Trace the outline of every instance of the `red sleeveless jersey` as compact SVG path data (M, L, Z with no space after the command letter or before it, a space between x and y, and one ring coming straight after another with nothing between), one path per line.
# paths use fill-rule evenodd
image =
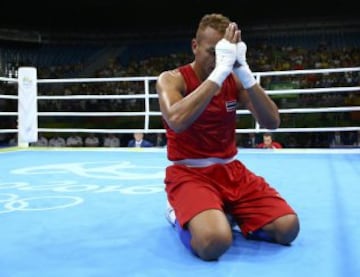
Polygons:
M186 159L199 159L212 157L219 158L231 158L237 154L236 137L236 111L238 100L238 92L233 75L229 75L224 82L221 88L221 92L217 95L213 97L211 101L201 115L194 121L192 125L182 132L176 133L168 126L164 119L164 126L166 130L167 142L167 156L169 160L174 161ZM186 84L187 90L186 95L191 93L201 84L190 64L179 67L180 74L182 74Z

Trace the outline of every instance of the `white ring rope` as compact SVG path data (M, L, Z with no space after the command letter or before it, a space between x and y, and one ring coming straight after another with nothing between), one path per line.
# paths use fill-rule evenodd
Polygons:
M162 112L38 112L38 116L73 116L77 117L88 116L100 117L113 116L144 116L149 115L156 116L160 116ZM303 113L326 112L335 112L356 111L360 111L360 106L349 106L347 107L335 107L313 108L303 108L283 109L279 109L279 113ZM250 114L249 110L237 110L236 114ZM11 115L15 115L16 113L9 112L5 113L3 114Z

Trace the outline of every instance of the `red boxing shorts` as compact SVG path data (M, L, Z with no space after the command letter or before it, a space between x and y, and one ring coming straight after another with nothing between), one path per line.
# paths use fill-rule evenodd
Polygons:
M295 213L286 201L280 196L278 192L267 183L264 178L256 175L248 169L240 161L236 160L226 164L216 164L205 167L190 167L183 165L172 165L167 167L165 180L167 197L169 202L174 209L178 221L182 227L200 212L211 209L219 209L232 216L236 221L245 237L251 232L256 230L271 222L281 216Z

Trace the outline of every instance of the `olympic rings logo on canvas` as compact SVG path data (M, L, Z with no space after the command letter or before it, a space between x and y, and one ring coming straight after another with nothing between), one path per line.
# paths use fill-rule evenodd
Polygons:
M17 181L13 179L10 181L1 180L0 185L0 214L12 212L37 211L42 211L69 208L80 204L85 201L85 196L83 193L101 194L106 193L117 193L125 195L132 195L162 193L164 192L164 186L163 181L164 175L163 168L149 165L143 166L136 165L130 162L124 162L116 163L110 162L103 162L68 163L58 164L47 164L38 166L18 168L11 170L10 174L17 176L24 175L32 176L41 174L42 178L29 179L25 181ZM119 184L119 180L123 180L124 184ZM74 175L81 177L80 179L74 178ZM97 184L101 179L101 185ZM140 185L134 181L140 181ZM61 178L52 178L56 176Z
M74 206L81 204L84 200L80 197L74 196L60 196L56 195L40 196L27 197L21 198L17 194L7 193L0 193L0 214L18 211L43 211L57 209L62 209Z
M63 175L70 174L88 178L105 179L130 180L139 180L160 179L164 178L164 168L158 166L134 164L134 163L128 161L120 162L108 161L106 162L89 162L77 163L49 164L38 166L20 168L11 170L10 174L23 175L41 175L56 174Z

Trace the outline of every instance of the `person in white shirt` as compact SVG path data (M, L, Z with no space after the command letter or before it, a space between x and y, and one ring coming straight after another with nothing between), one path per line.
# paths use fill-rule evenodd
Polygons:
M79 147L83 146L83 141L82 137L78 136L80 135L74 134L72 135L71 135L67 138L66 142L66 146L71 147Z
M64 138L59 136L60 135L57 135L55 136L51 138L50 138L48 146L53 147L64 147L66 146L66 142Z
M44 135L40 134L39 133L38 140L35 142L30 144L31 146L42 147L47 147L49 145L49 141L48 140Z
M103 146L106 147L120 147L120 139L118 137L111 133L112 134L108 134L104 139Z
M84 143L86 147L98 147L100 143L99 139L94 133L90 133L89 136L86 137Z

